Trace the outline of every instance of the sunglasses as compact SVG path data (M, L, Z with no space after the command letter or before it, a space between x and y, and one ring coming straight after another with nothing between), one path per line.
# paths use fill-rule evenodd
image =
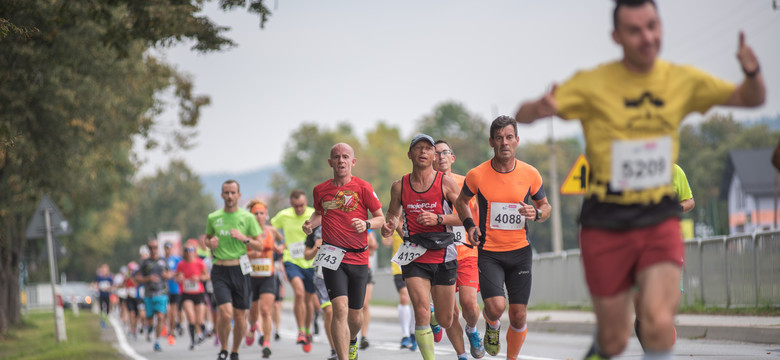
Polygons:
M184 251L187 252L192 252L196 250L193 248L187 247L189 248L185 248Z

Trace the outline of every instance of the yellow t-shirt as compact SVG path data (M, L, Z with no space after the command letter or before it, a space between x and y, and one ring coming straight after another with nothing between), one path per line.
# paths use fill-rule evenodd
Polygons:
M589 186L585 199L593 203L583 205L581 220L584 225L600 227L630 227L648 225L659 222L673 214L679 206L672 207L675 196L672 184L672 164L677 161L680 123L691 112L706 113L712 106L724 103L735 90L735 86L692 67L677 65L658 59L653 69L647 74L639 74L628 71L620 61L600 65L594 69L580 72L558 87L554 95L558 105L558 115L564 119L579 119L582 124L586 142L586 155L591 165ZM597 211L593 214L586 214L586 208ZM661 209L649 209L662 203ZM655 176L653 181L641 182ZM631 211L626 212L626 207L633 207ZM617 205L604 207L600 204Z

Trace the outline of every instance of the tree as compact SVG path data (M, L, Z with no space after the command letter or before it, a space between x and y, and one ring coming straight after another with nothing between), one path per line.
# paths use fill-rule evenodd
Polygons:
M222 35L227 29L198 14L204 2L200 0L183 1L165 0L115 0L101 1L79 0L5 0L0 3L0 24L0 126L0 336L21 320L19 302L19 263L26 252L27 242L23 238L27 219L33 212L41 194L48 192L74 226L75 233L91 225L90 215L106 211L109 215L118 211L115 196L129 187L135 168L130 155L133 135L150 137L161 105L157 95L172 86L180 100L180 141L197 124L200 107L208 103L206 98L193 94L190 81L167 65L146 54L151 47L165 47L187 40L194 40L193 49L204 52L225 50L234 44ZM248 6L248 11L260 14L262 24L270 13L259 0L220 0L220 5L226 10ZM24 36L5 36L4 30L34 29L39 31L22 32Z
M418 131L430 135L436 140L446 140L451 146L457 158L452 167L452 171L459 174L464 174L472 168L492 157L492 152L488 142L489 136L489 126L483 119L468 112L462 104L454 102L446 102L435 107L432 114L424 116L419 125Z

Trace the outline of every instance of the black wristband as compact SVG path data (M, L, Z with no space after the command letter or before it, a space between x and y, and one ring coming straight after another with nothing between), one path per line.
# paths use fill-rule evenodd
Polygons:
M756 69L751 72L746 71L746 70L743 66L742 70L746 78L754 78L760 71L760 65L757 65Z
M437 225L441 225L443 221L443 218L441 214L437 214Z
M371 227L371 225L369 221L367 219L365 222L366 228L366 230L369 230Z
M462 222L467 232L470 231L471 228L475 227L475 224L472 218L470 217L468 217Z

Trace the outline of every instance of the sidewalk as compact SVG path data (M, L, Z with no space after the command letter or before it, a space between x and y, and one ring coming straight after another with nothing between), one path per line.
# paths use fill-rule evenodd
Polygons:
M697 315L681 314L676 317L676 329L679 337L697 339L723 340L731 341L772 344L780 344L780 317L741 316ZM592 312L576 311L529 311L527 315L529 330L535 331L569 333L580 334L592 334L595 329L595 316ZM398 322L397 308L388 306L381 306L371 305L371 321L377 321ZM508 319L506 311L501 320L504 324L508 324ZM481 328L485 325L481 323L477 328Z

